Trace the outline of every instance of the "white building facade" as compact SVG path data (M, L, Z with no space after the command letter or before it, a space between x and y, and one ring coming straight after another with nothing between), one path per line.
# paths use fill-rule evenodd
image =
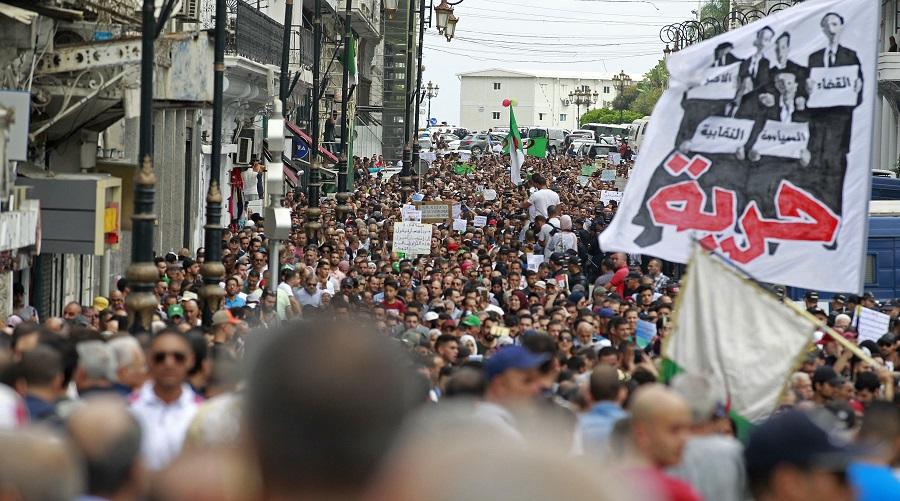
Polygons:
M610 107L618 92L618 87L611 74L556 71L491 69L458 74L461 81L460 102L460 126L473 130L484 130L494 127L508 126L509 115L502 106L503 99L515 99L519 104L515 107L517 122L520 126L537 126L576 129L578 125L578 117L590 109ZM584 90L592 93L597 92L597 102L592 105L577 105L570 97L570 92ZM632 84L638 80L632 75Z
M900 0L882 0L881 28L879 44L878 77L879 94L882 98L881 106L876 106L875 136L872 168L891 170L897 172L900 167L900 152L897 147L900 142L900 52L889 52L891 37L900 38L898 16L900 16Z

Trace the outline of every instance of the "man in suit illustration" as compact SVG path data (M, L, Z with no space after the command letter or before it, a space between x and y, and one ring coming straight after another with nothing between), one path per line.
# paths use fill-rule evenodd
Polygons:
M734 116L738 118L755 118L760 107L760 96L766 92L770 81L770 61L764 56L765 52L771 44L774 37L774 31L767 26L757 31L754 46L756 51L752 56L741 63L739 74L741 85L739 96L737 102L738 108Z
M822 195L822 201L837 214L841 214L843 185L850 145L853 111L862 101L862 74L860 70L853 85L858 97L855 106L836 106L810 109L811 124L809 149L812 156L813 176L823 178L825 184L828 188ZM809 68L830 68L844 66L860 66L860 62L855 51L840 45L840 36L845 26L843 17L833 12L825 15L821 20L820 25L828 42L826 47L809 55ZM813 82L807 82L807 90L811 94L815 91Z

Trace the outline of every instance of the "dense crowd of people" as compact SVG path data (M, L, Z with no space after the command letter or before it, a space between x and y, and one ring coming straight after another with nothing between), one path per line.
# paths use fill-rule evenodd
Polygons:
M276 269L272 270L265 221L256 215L225 230L222 243L225 299L205 326L199 298L205 249L185 249L158 257L157 303L151 332L127 333L127 282L87 305L67 304L62 317L40 318L19 290L0 345L0 499L358 499L785 499L892 499L900 492L900 409L895 398L900 341L900 301L878 305L873 296L835 296L825 311L814 292L806 296L809 311L853 341L855 305L884 309L891 317L891 330L878 340L859 343L879 365L865 364L827 337L811 348L787 384L779 410L743 437L729 415L726 389L710 375L682 374L667 382L660 375L661 352L679 290L682 267L645 256L603 252L597 238L616 214L616 203L602 203L600 191L621 188L630 163L615 167L620 181L601 181L602 169L583 177L587 159L567 156L525 160L526 184L511 184L507 157L487 154L462 163L454 154L435 159L426 175L408 185L368 172L374 161L358 158L354 192L345 212L331 196L320 199L322 229L307 233L307 195L296 190L282 201L293 213L291 238L281 244ZM456 232L449 223L434 224L429 255L408 256L392 251L393 228L415 192L417 200L454 202L467 227ZM657 326L654 338L640 342L636 332L639 320Z

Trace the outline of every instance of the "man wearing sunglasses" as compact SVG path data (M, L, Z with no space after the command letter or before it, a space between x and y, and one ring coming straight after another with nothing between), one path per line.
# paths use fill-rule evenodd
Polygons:
M179 454L188 427L195 414L202 399L194 393L186 382L189 370L194 364L194 356L189 342L183 334L174 330L166 329L159 332L152 340L148 351L149 371L150 378L130 399L132 412L139 423L142 431L142 456L149 470L160 470Z

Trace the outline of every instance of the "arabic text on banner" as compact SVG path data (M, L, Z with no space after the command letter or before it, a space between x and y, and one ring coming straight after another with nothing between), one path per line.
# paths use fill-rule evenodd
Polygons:
M467 228L467 220L463 219L454 219L452 229L461 233L465 233Z
M755 143L753 149L762 155L797 159L801 158L801 153L807 150L809 138L809 123L787 123L769 120L765 125Z
M859 66L837 66L828 68L811 68L809 77L810 97L808 103L809 108L823 108L839 106L856 106L858 95L855 88L859 72Z
M474 219L474 226L477 227L483 227L487 225L487 216L475 216Z
M432 225L413 222L404 222L394 224L392 247L393 252L403 253L408 256L423 255L428 255L431 250Z
M754 124L753 120L740 119L724 117L709 117L700 124L691 140L690 147L693 151L704 153L734 153L745 145L750 138Z
M741 63L737 62L726 66L709 68L705 74L704 82L699 85L690 89L687 94L688 99L715 100L729 100L734 99L737 94L738 87L740 79L739 74Z

